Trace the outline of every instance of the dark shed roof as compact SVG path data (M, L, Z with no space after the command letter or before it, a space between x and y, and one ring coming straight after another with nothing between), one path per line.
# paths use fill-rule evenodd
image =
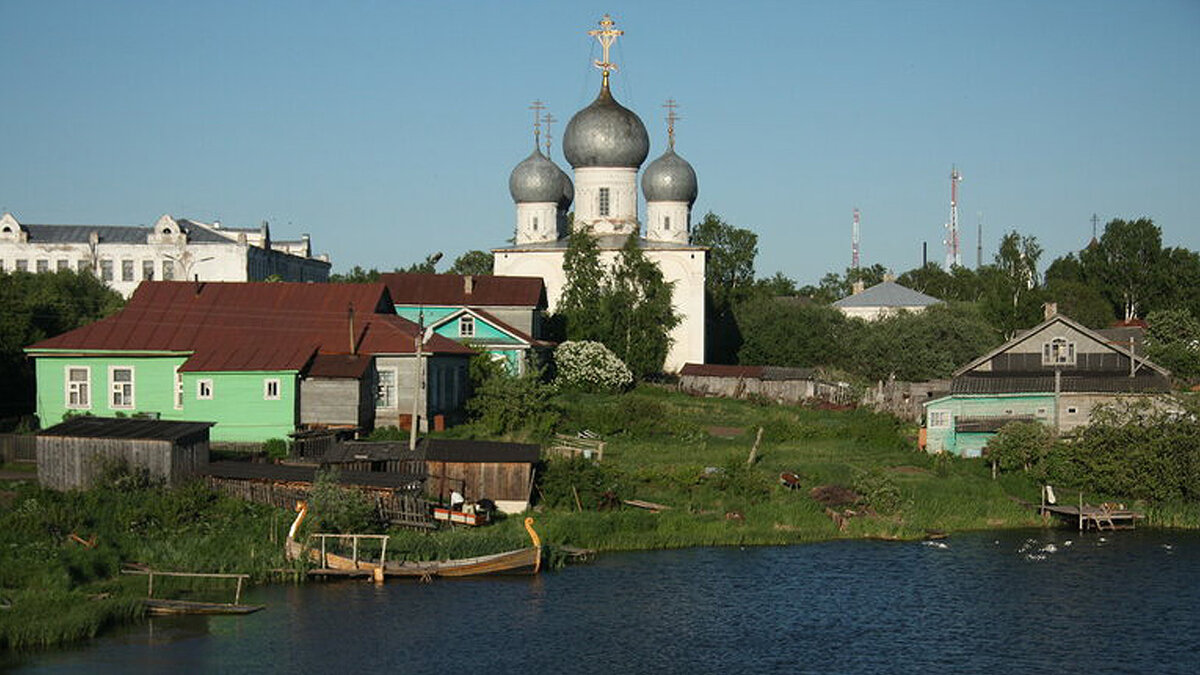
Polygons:
M420 440L425 452L425 460L467 463L477 462L504 463L534 463L539 460L540 450L538 445L505 442L452 439L437 439L425 438Z
M37 436L96 438L116 438L146 440L176 440L198 433L205 432L215 424L211 422L174 421L133 418L108 418L88 416L80 416L72 418L38 433Z
M301 483L313 483L318 467L305 466L255 463L240 461L221 461L210 463L204 470L204 474L217 478L237 480L258 480L276 482ZM396 473L341 471L336 474L336 481L342 485L378 488L401 489L409 490L419 488L424 477Z
M814 378L817 372L812 369L780 367L776 366L751 366L689 363L684 366L680 373L684 376L739 378L751 378L767 380L801 380Z

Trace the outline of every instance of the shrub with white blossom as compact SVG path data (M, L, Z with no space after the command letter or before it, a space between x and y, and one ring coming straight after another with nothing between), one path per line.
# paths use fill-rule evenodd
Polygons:
M586 391L617 391L629 387L633 381L633 376L629 368L611 351L601 343L590 341L567 341L559 345L555 350L556 376L555 383L562 387L575 388Z

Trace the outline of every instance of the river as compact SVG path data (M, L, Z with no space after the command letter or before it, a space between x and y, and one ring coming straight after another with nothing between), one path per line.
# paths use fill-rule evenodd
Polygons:
M903 673L957 672L1054 673L1200 673L1200 533L1144 530L1098 535L1062 530L957 534L942 542L841 541L785 547L721 548L606 554L592 562L529 578L441 580L428 584L395 580L381 586L358 581L271 586L252 590L247 599L268 608L252 616L155 619L70 650L37 654L6 665L21 673L232 672L349 673Z

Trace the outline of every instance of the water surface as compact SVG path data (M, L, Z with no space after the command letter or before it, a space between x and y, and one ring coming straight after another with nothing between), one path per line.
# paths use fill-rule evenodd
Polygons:
M1033 673L1200 673L1200 533L1138 531L1102 535L1040 530L956 535L943 542L906 543L845 541L776 548L712 548L602 555L597 561L532 578L440 580L430 584L397 580L378 587L362 581L253 589L247 601L268 604L267 610L245 617L160 618L70 651L40 654L14 666L22 673L217 672L590 673L849 673L1010 672Z

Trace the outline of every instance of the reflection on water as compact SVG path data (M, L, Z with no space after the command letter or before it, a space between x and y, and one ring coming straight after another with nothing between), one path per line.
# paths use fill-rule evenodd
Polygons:
M328 672L481 673L910 672L1199 672L1200 656L1200 534L1140 531L1101 535L1039 530L1034 532L965 534L937 542L840 542L776 548L724 548L602 555L593 563L531 578L442 580L429 584L395 581L382 586L361 582L277 586L253 590L246 601L267 604L267 610L249 616L159 619L72 651L39 655L21 665L21 672Z

